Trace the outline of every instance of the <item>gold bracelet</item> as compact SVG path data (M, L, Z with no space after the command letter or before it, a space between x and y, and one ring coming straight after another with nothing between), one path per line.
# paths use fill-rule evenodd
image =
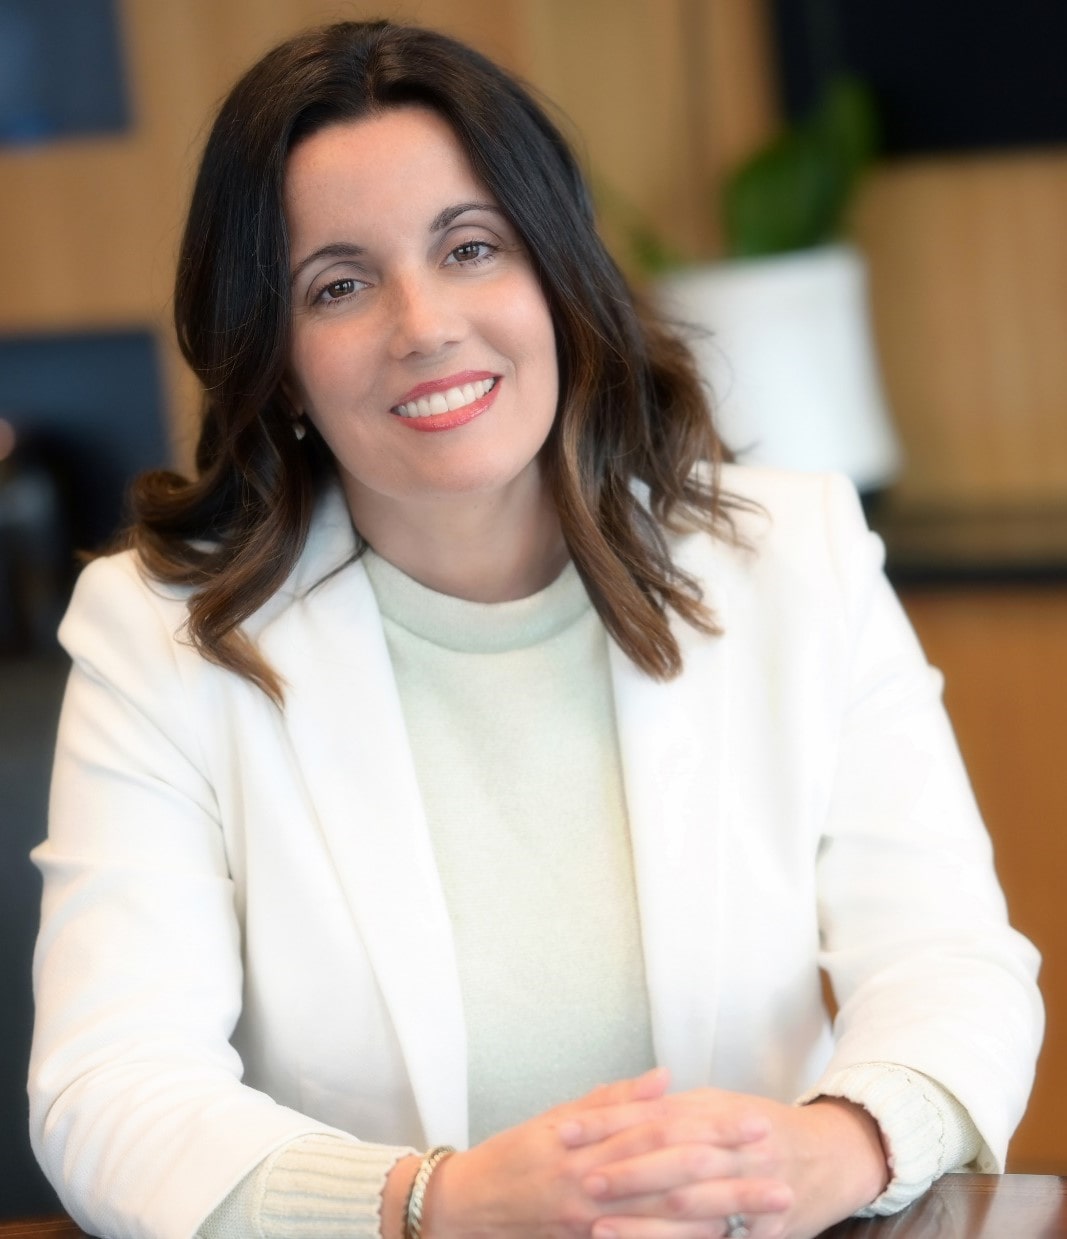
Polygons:
M456 1151L452 1146L441 1145L435 1147L424 1155L414 1178L407 1202L404 1231L405 1239L421 1239L422 1215L425 1196L431 1176L438 1165Z

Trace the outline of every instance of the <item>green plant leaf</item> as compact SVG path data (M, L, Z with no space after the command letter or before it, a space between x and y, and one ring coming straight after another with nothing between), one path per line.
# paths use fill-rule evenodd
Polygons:
M722 190L723 215L729 254L736 257L757 257L813 247L833 240L841 231L849 202L861 175L874 157L878 142L876 113L869 89L855 78L840 77L830 80L814 110L801 123L783 133L747 160L726 181Z
M842 162L850 179L850 188L875 157L880 139L876 108L872 93L865 83L854 77L838 77L830 80L811 119L811 126L820 132L823 139Z

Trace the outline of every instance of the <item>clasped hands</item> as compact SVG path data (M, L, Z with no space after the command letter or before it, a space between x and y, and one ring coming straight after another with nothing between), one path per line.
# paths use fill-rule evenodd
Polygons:
M823 1098L803 1108L710 1088L668 1095L668 1072L660 1068L639 1077L601 1086L577 1101L566 1103L449 1158L437 1169L427 1201L424 1229L425 1239L489 1239L510 1234L552 1239L721 1239L730 1215L743 1214L752 1239L807 1239L873 1200L887 1185L887 1163L877 1126L864 1110L847 1102Z

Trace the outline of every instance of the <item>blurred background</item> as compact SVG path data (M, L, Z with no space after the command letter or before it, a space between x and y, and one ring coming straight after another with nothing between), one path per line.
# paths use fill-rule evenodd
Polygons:
M593 180L605 233L621 265L657 299L705 278L716 292L699 323L714 345L709 375L726 418L773 372L778 392L806 467L840 466L838 438L855 434L866 401L876 464L855 476L888 549L890 572L932 660L947 676L947 700L990 828L1015 922L1044 950L1049 1033L1030 1110L1012 1149L1012 1170L1067 1174L1067 1137L1057 1101L1067 1095L1067 928L1060 895L1067 870L1067 796L1058 763L1067 728L1067 265L1067 7L1054 0L931 5L927 0L401 0L0 0L0 848L0 1148L0 1217L56 1208L27 1151L23 1081L31 1015L28 968L40 886L24 855L43 832L49 759L65 668L53 635L75 572L74 550L99 546L120 523L125 482L139 468L189 464L198 397L177 355L169 322L173 262L196 160L214 107L238 74L265 49L307 24L385 15L440 27L482 48L552 99ZM821 358L818 347L731 334L729 290L782 273L789 291L823 251L847 259L849 326L859 361L820 361L815 374L787 369L789 352ZM859 84L873 109L844 183L823 139L834 126L825 91L839 79ZM833 207L813 229L764 245L748 225L769 219L771 234L805 193ZM839 430L814 425L834 401L831 383L807 414L802 397L853 368L865 396L846 399ZM731 423L736 446L773 460L775 431L760 421ZM806 302L797 315L810 325L822 311Z

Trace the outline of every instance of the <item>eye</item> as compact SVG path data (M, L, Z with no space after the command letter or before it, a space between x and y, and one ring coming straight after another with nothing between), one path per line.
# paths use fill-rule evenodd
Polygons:
M327 303L341 300L355 293L361 286L361 282L351 277L347 277L340 279L334 280L324 285L316 291L312 300L317 303Z
M465 265L474 265L491 259L498 251L499 247L485 240L469 240L455 247L449 252L448 261L453 263Z

